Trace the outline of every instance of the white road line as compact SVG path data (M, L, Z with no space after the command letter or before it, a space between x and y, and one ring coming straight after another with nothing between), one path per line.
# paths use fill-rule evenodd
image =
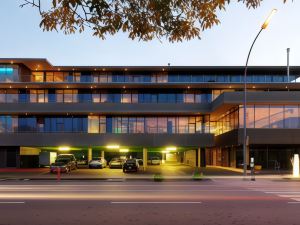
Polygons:
M150 202L145 202L139 201L141 202L133 201L131 202L111 202L111 204L200 204L203 202L160 202L156 201Z
M142 190L138 189L128 190L121 190L123 189L117 190L112 190L90 189L86 190L76 189L69 190L61 189L52 190L42 189L25 189L19 188L21 189L14 188L16 189L0 189L0 193L9 192L15 192L19 191L30 192L71 192L69 191L76 192L250 192L252 191L244 190L201 190L193 189L195 190L183 189L177 189L179 190L173 189L168 190L166 189L161 189L163 190L155 189L150 189ZM255 192L257 191L253 191L251 192Z
M0 204L25 204L25 202L0 202Z
M300 195L278 195L279 197L288 198L300 198Z
M265 192L263 193L270 194L300 194L300 192L298 191L268 191L270 192Z
M174 184L160 184L162 183L154 185L150 184L144 185L124 185L120 184L116 185L100 184L95 185L91 184L85 185L64 185L62 184L46 185L40 184L42 185L1 185L0 190L1 188L14 187L21 187L19 186L28 187L93 187L91 186L98 187L124 187L145 187L149 186L154 187L158 186L163 187L169 186L176 187L185 187L183 186L192 187L205 187L214 186L218 186L220 185L215 185L197 184L188 185Z

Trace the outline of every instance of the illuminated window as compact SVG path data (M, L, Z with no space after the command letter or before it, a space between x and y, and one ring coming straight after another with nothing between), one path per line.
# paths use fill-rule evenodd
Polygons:
M44 73L42 72L32 72L31 81L32 82L43 82L44 80L43 75L44 77Z
M99 133L99 117L97 116L88 116L88 133Z

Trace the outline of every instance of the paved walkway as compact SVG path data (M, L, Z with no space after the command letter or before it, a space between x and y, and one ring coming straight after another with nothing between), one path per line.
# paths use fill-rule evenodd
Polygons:
M142 169L137 173L125 173L120 169L111 169L107 168L101 169L92 169L82 168L75 170L68 174L61 174L61 179L74 180L86 180L128 179L138 180L145 179L149 179L153 180L155 178L166 179L189 180L197 178L206 178L213 179L224 178L222 179L231 178L242 178L242 174L241 171L234 169L218 167L211 167L211 166L204 168L196 169L190 166L179 164L165 164L158 166L148 166L146 171L142 171ZM0 170L0 180L26 179L41 180L56 180L58 175L49 173L49 168L23 169L5 168ZM255 178L286 179L291 179L291 175L281 174L258 174Z

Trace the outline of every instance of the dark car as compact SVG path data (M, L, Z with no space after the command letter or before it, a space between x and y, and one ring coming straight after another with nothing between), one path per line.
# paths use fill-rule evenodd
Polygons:
M77 161L74 155L72 154L61 154L57 156L56 160L64 159L68 159L70 161L71 165L71 170L76 170L78 166L77 163Z
M124 162L123 166L123 170L124 174L126 172L132 171L137 172L139 168L139 164L137 160L135 159L128 159Z
M50 172L53 173L57 173L59 169L61 173L68 173L70 172L72 167L72 163L70 159L57 159L55 162L50 165Z

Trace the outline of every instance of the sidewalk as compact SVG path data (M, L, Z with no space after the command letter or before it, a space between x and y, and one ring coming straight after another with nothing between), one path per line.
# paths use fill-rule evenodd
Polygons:
M196 169L192 167L179 164L176 165L149 166L146 171L140 171L137 173L123 173L121 169L111 169L107 168L103 169L78 169L68 174L61 174L60 180L152 180L156 179L165 180L203 180L226 179L243 179L242 170L234 168L215 167L211 166L204 168ZM52 174L49 172L49 168L23 169L9 168L0 169L0 180L58 180L57 174ZM260 173L255 175L255 179L265 179L289 181L300 181L300 178L293 178L291 174L278 174ZM246 179L250 179L250 170Z

